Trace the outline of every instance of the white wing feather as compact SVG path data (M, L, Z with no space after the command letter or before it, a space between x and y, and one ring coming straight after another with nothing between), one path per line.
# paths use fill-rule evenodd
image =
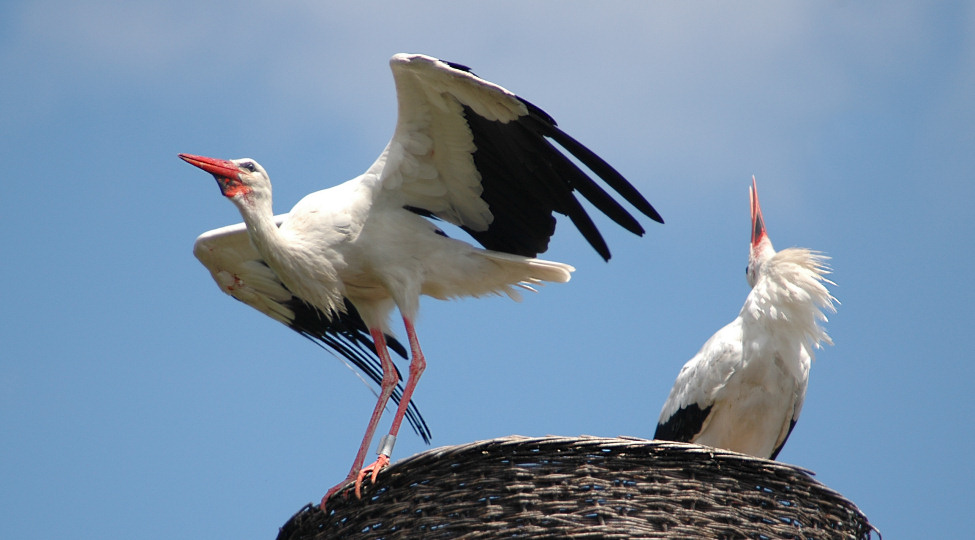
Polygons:
M292 298L291 292L286 289L274 273L263 261L260 255L250 241L246 227L242 222L209 231L199 236L195 242L193 250L195 256L210 272L213 278L223 292L253 307L259 311L289 326L294 321L294 312L282 304ZM287 214L275 216L275 222L279 225L283 222Z
M358 335L355 329L335 330L334 336L320 326L329 322L323 314L318 314L313 328L298 322L298 315L289 305L305 305L286 288L271 268L267 266L250 240L245 224L239 223L205 232L196 239L193 251L197 259L208 269L221 291L245 303L331 350L365 384L369 386L363 374L378 383L382 376L380 365L374 354L363 341L367 334ZM411 402L406 417L413 428L426 443L430 441L430 432L415 404ZM402 393L402 385L398 384L393 393L394 402L398 403ZM275 223L279 226L288 218L289 214L275 216ZM353 317L352 312L340 316L348 318ZM387 335L388 342L393 345L392 339Z
M476 230L485 230L494 219L487 204L480 196L482 192L481 179L472 155L475 150L472 133L463 113L463 106L469 107L477 114L488 120L506 123L528 113L526 106L512 92L429 56L397 54L390 61L397 91L398 119L394 134L385 151L369 171L378 175L385 191L396 190L405 205L426 209L441 219Z
M661 411L659 422L663 424L682 408L695 403L702 411L713 405L718 394L741 363L742 355L742 320L737 318L710 337L696 355L682 367L669 396ZM708 419L705 420L698 433L707 427Z

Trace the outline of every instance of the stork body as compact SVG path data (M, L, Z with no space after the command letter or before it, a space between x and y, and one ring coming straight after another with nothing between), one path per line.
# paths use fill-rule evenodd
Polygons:
M248 236L261 261L287 291L330 321L349 315L350 304L368 330L381 364L380 395L347 479L327 492L321 504L355 478L357 495L363 476L371 471L373 480L386 463L415 387L426 364L414 327L421 294L441 299L503 294L519 299L518 288L528 289L540 282L568 282L572 266L534 258L545 249L555 227L554 211L569 216L602 257L609 259L609 249L573 192L579 192L600 210L633 233L643 234L641 225L608 194L548 141L553 139L593 171L638 210L656 221L663 221L649 203L613 168L559 129L546 113L502 88L473 75L468 68L421 55L398 55L391 60L399 105L399 116L394 136L379 158L362 176L304 197L287 215L276 219L272 213L270 180L265 170L252 159L223 160L183 154L179 157L213 174L225 195L240 209ZM388 436L380 444L378 461L363 469L365 454L388 399L396 394L399 377L386 348L389 316L395 306L402 317L412 353L409 374ZM447 237L429 217L459 225L487 249Z
M329 314L309 303L289 290L256 249L251 241L245 224L241 223L209 231L201 235L194 244L194 255L211 273L214 280L223 292L251 306L322 346L333 351L352 369L361 371L376 383L382 384L383 369L369 330L353 304L346 298L343 311ZM430 441L429 429L414 403L409 403L406 417L416 433L426 442ZM392 337L384 336L389 348L402 357L408 356L404 347ZM402 384L395 387L391 396L396 403L400 403ZM287 216L275 216L275 223L280 224Z
M806 392L811 361L821 343L833 343L819 323L827 320L822 310L835 311L834 300L824 285L832 283L824 277L829 271L824 254L801 248L789 248L776 253L767 235L754 180L750 192L752 220L752 237L747 277L752 288L738 317L712 336L682 369L662 410L655 435L656 439L690 442L727 449L764 458L775 459L798 420Z

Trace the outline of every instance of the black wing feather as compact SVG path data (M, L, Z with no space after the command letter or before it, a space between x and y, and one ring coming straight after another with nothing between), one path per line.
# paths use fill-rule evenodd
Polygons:
M545 112L523 98L518 99L525 104L529 111L529 119L535 123L541 134L554 140L604 181L643 214L660 223L664 223L663 219L654 208L638 190L607 162L559 128L554 120ZM593 184L605 196L614 202L604 191ZM619 208L619 213L626 213L623 209Z
M772 452L769 459L775 460L780 451L781 451L792 432L797 422L797 418L793 418L790 423L789 429L786 435L781 442Z
M664 422L658 424L653 439L681 442L689 442L700 433L704 423L711 412L712 406L701 409L695 402L679 409L669 418Z
M363 320L349 300L345 298L345 313L335 313L330 317L296 297L285 305L294 312L295 316L289 327L324 348L334 351L350 362L377 384L382 384L382 368L377 356L376 347ZM406 418L416 433L429 445L431 436L428 426L412 399L406 411ZM386 335L387 347L404 359L408 356L405 347L393 337ZM394 389L392 396L395 403L399 403L402 396L402 387L398 384ZM398 378L403 379L397 367Z
M556 222L552 211L566 215L574 222L584 236L604 258L609 259L608 249L597 229L574 196L570 184L559 176L552 159L567 159L546 141L517 121L508 124L487 120L465 107L465 114L472 131L476 148L473 158L482 178L482 196L495 218L487 230L477 231L464 227L466 231L487 248L532 257L547 250L550 237L554 234Z
M608 193L547 139L552 139L581 162L636 208L652 219L662 222L660 216L639 192L611 166L583 145L560 130L549 115L529 102L522 100L530 113L508 123L488 120L478 115L469 107L464 106L464 114L473 135L475 165L481 175L482 199L488 204L495 219L486 230L478 231L462 227L486 248L532 257L544 252L555 229L554 211L567 216L596 251L607 261L611 256L608 246L589 215L573 193L577 191L600 211L631 232L642 236L644 231L635 218Z

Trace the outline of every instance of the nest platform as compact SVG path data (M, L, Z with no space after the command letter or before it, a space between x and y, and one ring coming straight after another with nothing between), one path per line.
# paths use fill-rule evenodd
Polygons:
M351 484L331 499L326 513L311 503L299 511L279 531L278 540L319 540L329 538L412 538L435 539L539 538L600 539L644 538L871 539L875 530L854 503L812 478L811 472L791 465L697 445L630 438L513 436L433 449L394 463L380 473L375 486L366 480L361 500L351 494Z

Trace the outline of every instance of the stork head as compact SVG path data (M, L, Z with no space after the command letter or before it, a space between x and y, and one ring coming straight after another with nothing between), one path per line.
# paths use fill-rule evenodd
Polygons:
M270 198L270 180L262 166L253 160L248 158L225 160L182 153L178 156L188 163L212 174L216 180L224 196L239 205L258 199Z
M751 213L751 239L749 261L746 271L746 278L750 286L755 287L762 265L776 253L767 234L757 192L757 186L753 175L753 182L749 189Z

